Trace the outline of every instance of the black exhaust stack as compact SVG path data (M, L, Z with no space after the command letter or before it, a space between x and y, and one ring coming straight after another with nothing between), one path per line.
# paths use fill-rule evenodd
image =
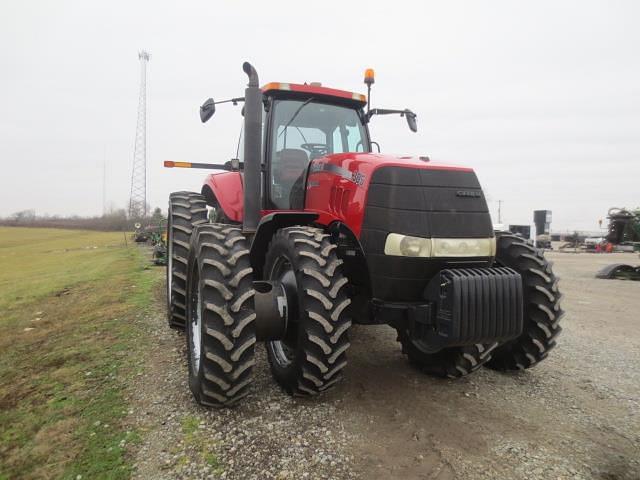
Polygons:
M243 65L243 69L250 79L245 92L244 119L244 207L243 234L253 235L256 231L260 219L261 197L261 187L260 183L262 166L262 92L259 86L258 74L253 66L246 61Z

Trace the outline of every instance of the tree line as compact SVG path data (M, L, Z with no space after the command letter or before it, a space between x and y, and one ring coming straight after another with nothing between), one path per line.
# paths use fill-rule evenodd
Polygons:
M0 225L5 226L38 227L110 231L129 231L135 229L135 225L139 223L143 226L151 225L155 226L166 223L166 218L161 209L157 206L149 216L145 217L135 216L129 216L125 209L115 209L98 216L92 216L88 217L75 215L69 216L52 215L46 214L38 215L35 210L22 210L5 217L0 217Z

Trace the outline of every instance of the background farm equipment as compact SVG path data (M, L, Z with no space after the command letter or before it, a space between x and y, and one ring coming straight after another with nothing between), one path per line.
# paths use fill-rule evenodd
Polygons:
M147 229L147 227L143 228L141 223L138 222L134 224L135 230L133 236L133 240L137 243L144 243L148 241L151 233Z
M167 238L166 231L166 222L161 218L156 224L149 224L143 227L139 222L135 224L134 242L139 243L149 243L153 246L152 255L152 260L155 265L167 265L167 247L166 242Z
M630 210L623 208L618 208L614 207L609 209L607 217L609 219L608 232L606 237L607 241L615 245L640 243L640 209Z
M152 233L150 238L153 248L152 258L155 265L166 265L167 263L166 231L156 232Z
M631 252L640 250L640 209L630 210L623 208L614 208L609 209L607 218L609 219L608 232L605 240L614 246L614 250ZM617 263L606 266L596 274L596 278L607 279L640 280L640 266L635 266L627 264Z
M600 270L596 275L597 278L604 279L610 279L631 280L640 281L640 266L630 266L632 265L618 263L609 265Z

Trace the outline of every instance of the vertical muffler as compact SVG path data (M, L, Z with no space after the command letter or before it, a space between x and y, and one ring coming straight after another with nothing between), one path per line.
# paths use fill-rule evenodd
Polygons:
M244 175L243 179L244 199L243 233L251 237L256 231L260 217L261 201L261 185L260 187L262 164L262 92L259 85L258 75L254 67L246 61L243 65L243 71L248 75L249 81L245 90L244 123Z

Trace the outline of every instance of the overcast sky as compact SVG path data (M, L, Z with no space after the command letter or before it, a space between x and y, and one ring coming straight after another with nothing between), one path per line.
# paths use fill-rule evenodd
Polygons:
M595 228L610 206L640 206L640 2L593 1L385 1L255 2L251 8L237 1L172 2L3 0L0 4L0 216L31 207L39 213L88 215L102 213L102 162L107 158L107 204L126 206L129 192L139 86L138 49L151 52L148 74L148 192L150 204L165 207L169 192L184 189L199 191L204 171L162 169L163 159L222 163L234 155L241 119L239 107L221 106L208 124L200 124L197 106L209 96L219 99L242 95L246 79L240 65L247 59L256 66L262 83L320 81L325 85L365 93L362 77L367 66L376 69L376 81L372 96L374 107L411 108L418 114L419 132L414 135L399 117L374 118L371 133L387 153L428 154L432 159L474 167L478 174L497 222L497 200L502 200L503 223L531 223L533 209L552 209L554 230Z

